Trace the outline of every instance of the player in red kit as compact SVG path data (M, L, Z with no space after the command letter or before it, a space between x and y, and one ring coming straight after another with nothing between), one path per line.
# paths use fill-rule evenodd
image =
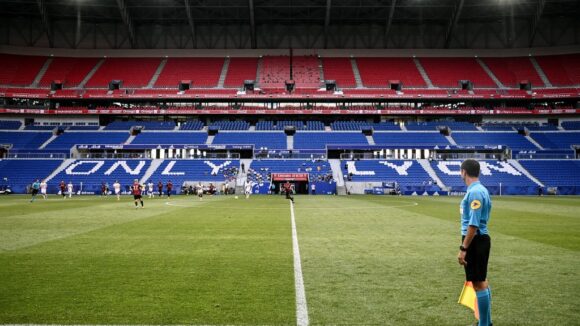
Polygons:
M66 196L66 191L65 193L66 185L64 181L61 181L59 185L59 187L62 197L65 198Z
M173 187L173 183L169 180L166 186L167 190L167 194L168 198L172 195L171 194Z
M160 198L162 197L163 193L163 183L160 181L159 181L157 186L158 188L158 193Z
M284 191L286 195L286 199L288 199L292 201L292 203L294 203L294 199L291 195L292 191L292 187L290 183L287 181L283 186Z
M134 197L135 208L137 209L138 207L138 202L140 202L142 209L144 204L142 198L142 192L143 188L142 187L139 183L137 179L135 179L135 180L132 186L131 185L131 190Z

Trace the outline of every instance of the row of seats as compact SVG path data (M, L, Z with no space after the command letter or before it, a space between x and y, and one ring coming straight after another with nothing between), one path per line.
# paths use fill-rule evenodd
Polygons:
M119 181L125 189L136 179L142 179L153 162L145 159L123 160L110 160L86 159L69 161L49 182L49 193L56 193L59 181L73 182L75 192L98 192L102 183L107 183L111 186L113 182ZM402 186L421 186L432 185L437 186L436 182L417 160L364 160L362 161L341 161L342 172L347 181L360 182L396 182ZM177 191L185 181L220 182L233 182L238 175L240 160L173 160L169 159L162 162L153 172L149 180L155 183L172 181ZM271 173L308 173L310 182L331 182L333 174L329 162L322 160L254 160L246 169L248 173L248 180L257 183L268 181ZM485 160L480 162L481 166L480 180L495 194L502 193L534 193L538 186L517 165L508 162ZM564 192L566 187L574 187L573 191L580 186L580 160L519 160L519 164L547 187L561 187ZM36 179L45 179L62 164L63 160L0 160L0 177L17 192L21 193ZM465 191L465 186L460 176L461 161L456 160L448 161L431 161L430 167L445 185L457 191Z
M521 81L530 81L533 86L540 87L546 86L529 57L511 57L481 58L481 63L475 58L461 57L439 58L426 57L418 58L400 57L396 58L384 57L359 57L354 59L364 87L388 86L389 81L397 81L408 87L426 87L427 85L420 73L417 64L422 66L431 82L437 87L458 87L458 80L471 80L476 87L498 87L481 65L487 66L493 74L505 87L516 88ZM64 82L65 87L77 87L102 60L102 62L85 86L90 88L107 86L111 80L122 80L125 88L141 88L147 86L160 66L163 59L167 61L155 82L154 87L165 88L175 88L181 80L190 80L195 87L216 87L226 60L222 57L190 58L82 58L54 57L50 63L39 85L47 88L54 79ZM290 79L290 56L264 56L260 65L257 58L231 58L225 81L225 87L241 87L244 80L254 80L259 66L260 85L265 88L272 87L283 88L285 80ZM292 59L293 77L298 87L320 87L320 63L326 80L336 80L340 88L351 88L357 86L350 58L340 57L319 58L315 56L294 56ZM0 54L0 85L29 86L49 58L40 56L24 56ZM550 82L555 86L570 86L580 84L580 54L541 56L534 57Z
M310 120L305 122L301 121L276 121L278 122L270 121L260 121L256 123L256 130L284 130L288 126L293 126L297 130L320 130L318 131L324 130L324 123L320 121L312 121Z
M138 126L143 127L144 130L171 130L175 129L176 125L173 121L114 121L107 125L103 130L124 130L128 131L131 127Z
M506 146L514 150L537 150L537 146L524 136L514 131L508 132L452 132L452 138L458 145L467 146ZM367 138L360 132L297 132L293 138L295 149L323 149L328 145L369 145ZM110 132L78 131L76 132L65 132L47 144L46 149L69 149L75 144L122 144L130 137L128 132ZM447 146L451 144L447 138L439 132L385 132L377 131L373 134L372 139L376 145L425 146ZM287 149L287 143L286 134L280 132L220 132L215 137L213 144L254 144L256 149L264 147L271 149ZM146 130L135 137L132 144L204 144L207 140L207 132L152 132ZM52 132L28 132L9 131L0 133L0 144L12 144L14 149L37 149L52 136ZM550 132L531 132L530 137L545 149L569 149L574 145L580 145L580 132ZM238 126L236 122L231 121L213 125L222 130L247 130L247 126Z

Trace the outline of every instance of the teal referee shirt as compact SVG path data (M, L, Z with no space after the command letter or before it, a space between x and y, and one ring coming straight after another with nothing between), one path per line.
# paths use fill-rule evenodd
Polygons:
M478 181L475 181L469 186L460 206L461 220L461 232L464 237L467 233L468 226L474 226L478 228L478 234L488 234L487 225L489 221L491 209L492 205L488 190Z

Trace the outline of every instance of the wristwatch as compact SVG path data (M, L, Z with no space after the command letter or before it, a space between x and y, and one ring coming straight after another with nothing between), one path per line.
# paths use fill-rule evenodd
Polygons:
M465 251L463 252L467 251L467 247L466 249L463 245L460 245L459 249L461 250L459 251Z

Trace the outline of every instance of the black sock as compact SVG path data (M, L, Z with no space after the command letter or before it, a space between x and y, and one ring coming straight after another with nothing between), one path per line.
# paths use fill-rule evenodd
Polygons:
M142 200L140 201L142 208L144 204L144 202Z
M136 208L138 205L136 201L135 204Z

